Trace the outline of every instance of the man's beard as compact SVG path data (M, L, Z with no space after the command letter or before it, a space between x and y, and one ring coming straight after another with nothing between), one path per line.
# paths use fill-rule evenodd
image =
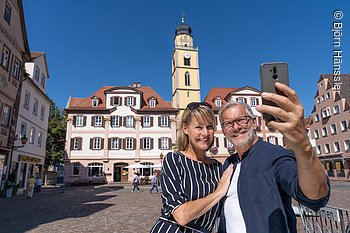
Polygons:
M235 143L233 142L232 138L233 137L229 138L229 140L237 150L239 148L244 148L249 145L252 145L254 140L255 140L256 136L255 134L254 127L250 127L248 130L248 137L246 141ZM239 132L238 134L240 134Z

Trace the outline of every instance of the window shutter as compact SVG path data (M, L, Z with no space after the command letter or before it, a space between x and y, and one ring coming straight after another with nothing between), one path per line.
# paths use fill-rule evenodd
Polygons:
M219 147L219 138L217 136L215 139L216 143L216 147Z
M168 127L171 128L170 119L170 117L168 115L167 117L168 121L167 119L168 125Z
M123 149L126 149L126 138L124 138L123 141L122 145L123 143Z
M275 137L275 145L278 145L278 139L279 138Z
M218 116L215 116L215 124L218 125Z
M81 150L82 150L82 139L84 138L81 137L79 138L78 139L78 149Z
M114 100L113 102L114 98L115 97L110 97L110 105L114 106L112 105L114 105Z
M76 116L73 116L73 126L76 126Z
M153 117L150 117L150 126L153 127Z
M135 117L133 117L133 128L137 127L135 125Z
M95 116L92 116L91 119L91 126L95 126Z
M144 122L144 117L142 115L141 120L141 125L143 128Z
M227 148L227 139L224 139L224 147Z
M144 148L143 147L143 138L141 138L140 141L140 147L143 151Z
M172 149L172 139L170 138L168 138L168 144L169 142L168 148L171 149Z
M74 138L71 138L70 150L73 150L74 146Z
M158 141L158 149L161 149L161 138L159 138Z
M122 117L122 126L125 127L126 125L126 117Z
M158 125L160 128L161 124L161 117L158 117Z
M153 146L154 142L154 139L152 137L150 140L150 149L152 150L154 148L154 144Z
M105 127L105 119L106 118L102 117L102 127Z
M118 149L122 149L125 148L123 144L123 139L119 138L118 141Z
M118 106L122 106L122 97L118 97Z
M129 97L125 97L124 100L124 105L127 106L127 98Z
M260 99L256 98L256 105L259 105L259 100Z
M83 126L86 126L87 118L87 116L83 116Z
M136 97L133 97L133 106L136 106Z
M133 138L133 150L137 149L136 148L136 140L137 139Z
M101 142L101 149L104 149L104 139L102 137Z
M111 150L111 142L112 138L108 138L108 150Z
M93 148L93 138L90 138L90 147L89 147L91 151Z

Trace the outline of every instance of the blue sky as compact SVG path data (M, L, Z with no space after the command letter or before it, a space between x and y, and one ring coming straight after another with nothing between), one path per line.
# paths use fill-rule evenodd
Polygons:
M185 23L191 25L195 43L199 49L201 88L201 98L204 99L211 87L237 87L250 86L260 89L259 67L262 62L275 61L283 61L289 64L290 85L297 91L305 108L305 115L310 114L313 106L313 98L316 92L316 85L321 73L333 73L333 37L332 26L334 21L333 10L343 11L341 44L342 56L341 73L350 73L350 4L349 0L300 1L281 1L275 0L257 1L203 1L179 0L175 1L135 0L126 1L116 0L23 0L28 39L31 51L46 52L50 77L47 83L47 93L60 108L64 108L69 97L87 97L104 85L126 86L138 80L144 85L153 87L166 101L171 101L171 58L175 28L181 23L181 13L185 12Z

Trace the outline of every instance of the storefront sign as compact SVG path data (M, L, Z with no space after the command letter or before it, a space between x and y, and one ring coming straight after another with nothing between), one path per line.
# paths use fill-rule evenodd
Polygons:
M39 163L37 164L41 163L41 159L39 158L29 156L25 155L20 155L19 161L24 161L26 162Z

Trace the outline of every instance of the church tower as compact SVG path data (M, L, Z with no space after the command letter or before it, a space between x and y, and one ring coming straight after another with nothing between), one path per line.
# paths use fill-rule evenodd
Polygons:
M184 23L184 17L182 17L182 21L180 25L176 28L175 33L174 44L175 46L172 55L172 101L173 107L180 110L176 118L177 124L179 124L182 114L186 107L188 103L193 102L200 102L200 86L199 69L198 48L194 46L194 43L192 34L192 30L190 26Z

